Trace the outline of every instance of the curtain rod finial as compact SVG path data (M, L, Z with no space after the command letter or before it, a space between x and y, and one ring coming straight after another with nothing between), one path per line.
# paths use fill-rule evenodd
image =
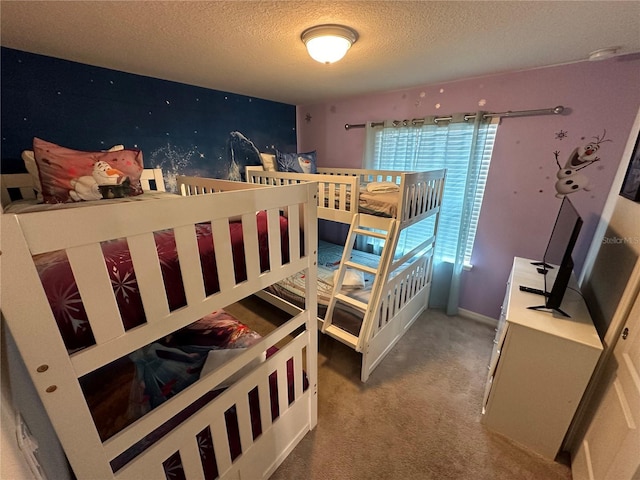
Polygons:
M560 105L561 106L557 106L553 109L553 113L556 114L560 114L564 111L564 107Z

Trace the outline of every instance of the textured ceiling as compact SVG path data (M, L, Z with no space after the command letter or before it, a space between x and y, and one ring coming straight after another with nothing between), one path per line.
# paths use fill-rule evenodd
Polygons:
M1 0L1 45L8 47L132 73L292 104L306 104L360 94L405 88L517 70L521 70L585 60L591 51L619 45L621 54L640 52L640 1L634 1L304 1L19 1ZM331 65L317 63L309 57L300 39L301 32L308 27L325 23L341 23L356 29L360 37L342 61Z

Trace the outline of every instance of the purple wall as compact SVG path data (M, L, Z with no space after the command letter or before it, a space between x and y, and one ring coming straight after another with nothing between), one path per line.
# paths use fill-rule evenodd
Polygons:
M318 166L362 167L365 129L344 130L344 123L356 124L389 119L404 119L480 110L495 112L548 108L563 104L565 111L563 115L503 118L499 127L472 258L473 270L464 273L460 308L498 319L513 256L541 259L561 201L556 195L557 168L554 152L559 152L558 159L563 167L573 150L606 135L597 154L601 160L579 171L589 179L590 191L579 190L568 195L585 221L574 255L577 274L581 271L585 256L619 164L623 159L624 148L640 103L640 55L635 54L598 62L584 62L369 95L297 107L298 151L318 150Z

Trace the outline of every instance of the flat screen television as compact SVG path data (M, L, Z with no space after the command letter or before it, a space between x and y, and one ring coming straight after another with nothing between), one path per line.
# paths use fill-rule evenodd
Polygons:
M528 308L539 310L546 309L555 311L567 317L568 315L560 309L562 301L573 271L574 264L572 254L576 242L583 223L582 219L569 199L564 197L548 242L542 262L533 262L539 266L538 271L544 275L544 291L535 291L545 297L545 304Z

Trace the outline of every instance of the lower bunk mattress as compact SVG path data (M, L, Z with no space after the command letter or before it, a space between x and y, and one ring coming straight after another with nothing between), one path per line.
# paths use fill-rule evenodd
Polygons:
M321 240L320 239L318 247L317 297L318 301L318 317L324 319L331 298L333 293L334 279L342 257L344 246ZM282 281L268 287L266 291L275 295L301 308L305 306L305 281L304 274L300 272ZM341 293L367 304L370 297L374 279L374 275L365 273L361 276L348 269ZM334 310L332 323L358 337L363 319L363 313L342 302L338 302ZM380 260L380 256L354 249L350 258L357 263L377 268Z

